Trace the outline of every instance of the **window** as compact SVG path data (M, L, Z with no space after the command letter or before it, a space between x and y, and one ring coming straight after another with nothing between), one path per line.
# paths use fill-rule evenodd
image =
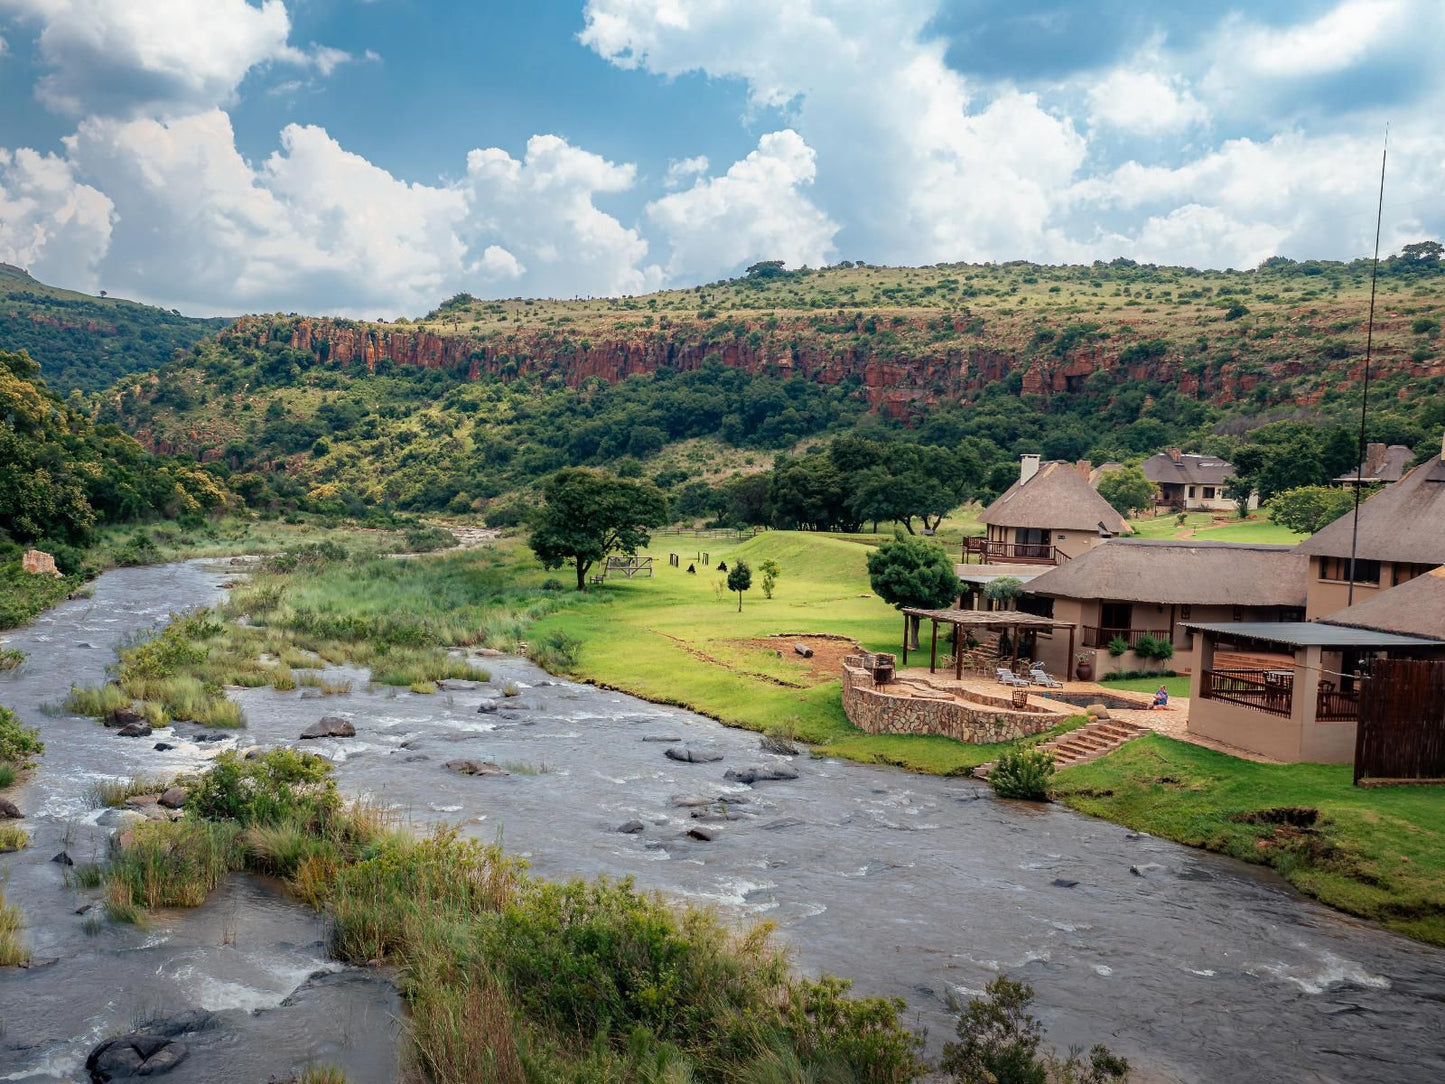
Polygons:
M1394 564L1393 569L1393 584L1398 585L1404 583L1422 574L1424 570L1421 566L1410 564Z
M1196 487L1191 485L1187 487L1187 494L1188 498L1194 498L1196 494Z
M1322 580L1337 582L1349 582L1350 559L1346 557L1326 557L1321 559L1320 576ZM1378 560L1355 560L1354 582L1364 584L1379 584L1381 567Z
M1215 499L1216 491L1215 487L1203 487L1203 498L1207 500L1211 500Z

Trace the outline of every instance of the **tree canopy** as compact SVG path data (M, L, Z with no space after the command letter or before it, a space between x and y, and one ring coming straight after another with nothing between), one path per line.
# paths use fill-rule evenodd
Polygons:
M568 468L551 475L543 484L544 503L533 516L530 545L545 568L553 569L569 563L575 567L578 591L585 589L587 572L593 564L613 553L631 555L649 543L648 530L666 523L667 507L665 498L653 484L618 478L600 471L584 468Z
M1268 507L1271 517L1274 521L1302 534L1313 534L1353 509L1355 495L1350 490L1324 486L1303 486L1277 493L1270 501Z
M908 537L900 529L893 540L884 542L867 557L867 566L871 588L885 601L897 608L941 608L954 602L959 592L959 583L951 558L941 545L922 538ZM918 618L911 621L913 645L917 645Z
M1148 509L1154 504L1155 487L1138 467L1124 467L1102 473L1097 488L1098 493L1125 518Z

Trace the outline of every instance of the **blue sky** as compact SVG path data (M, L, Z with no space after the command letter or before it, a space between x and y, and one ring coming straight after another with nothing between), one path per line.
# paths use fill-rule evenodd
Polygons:
M457 289L484 296L617 294L709 281L768 257L815 265L846 258L891 263L1024 259L1077 262L1116 256L1200 266L1252 266L1269 255L1350 258L1368 250L1380 136L1390 122L1393 154L1384 235L1389 246L1444 233L1445 79L1436 53L1445 33L1441 0L1190 0L534 0L0 0L0 257L57 284L132 296L189 312L304 311L387 316L422 312Z

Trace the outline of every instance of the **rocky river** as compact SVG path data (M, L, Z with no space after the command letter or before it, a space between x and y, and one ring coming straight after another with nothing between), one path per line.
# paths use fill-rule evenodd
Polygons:
M265 881L237 877L202 909L162 914L140 929L108 924L56 855L83 862L103 857L109 830L87 792L101 780L192 771L222 747L292 743L323 716L345 716L357 736L304 743L334 760L342 789L384 802L417 825L444 820L526 856L543 876L626 875L678 898L714 905L740 922L773 920L803 969L851 976L860 991L901 996L934 1051L951 1033L951 1007L1001 971L1035 986L1037 1012L1058 1047L1102 1041L1132 1060L1142 1081L1420 1082L1445 1080L1445 954L1335 913L1302 897L1269 873L1055 808L997 801L983 784L761 751L758 737L689 713L550 677L519 658L485 659L494 680L426 695L368 687L364 672L348 672L350 695L239 691L250 725L216 743L186 724L140 739L119 738L91 720L41 712L72 684L100 681L119 641L179 610L216 600L231 569L197 562L106 573L90 598L68 602L6 640L30 656L18 670L0 676L0 701L40 728L48 750L16 797L33 837L30 849L0 857L5 896L24 911L34 966L0 973L0 1081L81 1080L86 1053L103 1038L189 1010L205 1010L204 1027L185 1038L191 1056L172 1079L282 1080L309 1061L340 1065L355 1083L395 1080L401 1005L385 977L327 961L324 922ZM466 759L502 764L506 776L464 776L444 765ZM796 770L798 778L749 783L725 777L752 768ZM509 680L521 695L500 695Z

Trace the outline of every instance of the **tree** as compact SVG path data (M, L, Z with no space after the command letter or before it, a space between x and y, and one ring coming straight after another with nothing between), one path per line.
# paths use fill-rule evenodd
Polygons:
M597 470L569 467L550 476L543 484L544 505L533 516L530 546L546 569L556 569L569 562L575 567L578 591L584 590L589 567L612 553L632 554L649 543L648 530L666 522L666 501L661 491L649 483L621 479Z
M959 593L959 583L951 559L943 547L926 539L909 537L898 529L893 540L882 543L866 560L872 590L895 608L941 608L953 602ZM917 649L920 619L914 615L909 624L912 649Z
M765 598L771 600L776 583L781 574L781 567L775 560L767 559L760 564L760 570L762 574L762 581L761 585Z
M1001 576L992 580L985 585L983 592L986 598L995 603L997 609L1011 610L1015 608L1016 600L1023 592L1023 582L1015 576Z
M739 597L738 612L742 611L743 593L751 588L752 580L751 569L745 561L738 559L727 574L727 583L728 589L737 593Z
M1102 473L1097 489L1100 495L1124 517L1147 510L1153 505L1156 489L1153 483L1148 480L1139 467L1124 467Z
M1353 509L1354 495L1350 490L1321 486L1301 486L1278 493L1269 502L1270 515L1273 521L1302 534L1313 534Z

